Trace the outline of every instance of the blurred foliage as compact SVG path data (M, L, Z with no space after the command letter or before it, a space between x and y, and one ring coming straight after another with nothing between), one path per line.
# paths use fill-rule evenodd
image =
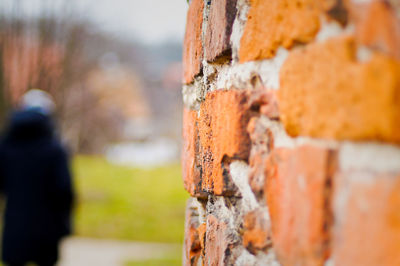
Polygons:
M89 156L76 156L73 162L73 167L78 198L75 220L75 231L78 236L143 241L172 242L183 242L183 237L185 202L189 195L183 190L179 164L147 169L132 168L110 164L104 158Z

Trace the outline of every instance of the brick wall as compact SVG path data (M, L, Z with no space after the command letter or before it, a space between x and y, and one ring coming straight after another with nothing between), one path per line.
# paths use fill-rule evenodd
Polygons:
M187 204L183 258L185 265L313 265L339 266L353 265L400 265L400 141L400 1L388 0L192 0L189 7L183 57L184 69L183 91L184 107L182 164L184 188L192 195Z

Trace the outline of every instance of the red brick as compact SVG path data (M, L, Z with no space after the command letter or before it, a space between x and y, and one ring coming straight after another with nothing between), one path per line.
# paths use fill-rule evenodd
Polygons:
M320 23L321 0L300 0L296 1L290 0L271 0L267 1L261 0L250 0L250 9L248 14L248 18L240 44L239 56L240 62L244 62L252 60L256 60L273 57L277 49L281 46L286 48L290 48L296 43L306 43L312 41L319 29Z
M233 23L236 13L236 0L215 0L211 1L210 8L207 25L205 36L205 42L204 46L205 54L207 61L215 61L218 59L231 58L231 53L230 38L232 31L232 27Z
M255 254L259 251L266 251L271 245L271 235L270 222L266 213L265 214L266 210L258 209L250 212L245 215L244 220L244 225L243 244L251 253Z
M198 140L199 136L197 122L197 112L186 108L184 108L183 113L183 120L182 143L181 161L182 163L182 172L184 187L192 196L197 197L204 197L206 194L201 191L201 168L200 163L198 158L199 150L199 142Z
M195 76L199 74L201 71L203 55L202 36L202 24L203 18L204 0L192 0L189 7L187 14L186 29L184 42L183 49L183 74L184 78L183 82L187 84L192 82Z
M189 199L187 203L185 222L185 237L184 241L183 260L183 265L197 265L201 258L201 246L199 236L197 229L199 226L198 212L192 205L192 199Z
M338 174L334 187L335 217L333 244L333 258L335 265L348 266L358 265L369 266L377 265L386 266L391 266L400 265L400 175L397 173L378 174L371 172L351 171Z
M380 53L373 53L367 62L359 62L356 58L357 48L353 37L337 37L321 43L311 44L303 48L292 51L283 65L280 74L281 87L278 93L280 114L283 123L288 133L293 136L303 135L321 138L336 139L367 140L378 140L394 142L400 142L400 106L399 102L400 88L400 62Z
M279 260L283 265L322 265L329 255L329 231L331 220L329 204L330 194L330 183L335 165L335 156L332 151L322 148L310 146L303 146L294 149L282 148L276 149L271 153L266 178L265 194L270 213L273 245Z
M352 9L356 27L356 35L357 41L361 44L382 52L395 58L400 59L400 20L397 18L396 13L388 1L375 0L370 3L354 5Z
M200 141L202 149L201 154L202 178L202 184L203 190L220 195L228 195L234 193L234 187L229 176L227 168L232 159L248 160L250 145L250 140L246 128L251 115L250 107L248 103L248 92L244 91L233 90L225 91L219 90L207 94L205 101L200 105L200 114L199 127Z

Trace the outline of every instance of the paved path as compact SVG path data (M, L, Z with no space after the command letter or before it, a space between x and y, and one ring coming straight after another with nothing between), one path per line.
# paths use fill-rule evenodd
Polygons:
M61 256L59 266L88 266L92 265L101 266L121 266L126 260L138 260L152 258L162 257L169 253L173 252L180 248L180 245L176 244L153 243L105 240L87 238L71 237L64 241L61 246Z

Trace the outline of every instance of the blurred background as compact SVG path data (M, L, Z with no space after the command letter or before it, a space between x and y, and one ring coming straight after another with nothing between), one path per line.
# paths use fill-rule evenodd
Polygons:
M182 187L179 160L179 149L181 137L181 50L186 16L187 2L183 0L153 0L149 1L129 0L0 0L0 127L4 126L8 115L15 107L21 96L29 89L37 88L52 94L57 106L56 117L60 136L73 155L72 164L78 199L75 217L75 235L63 244L61 265L179 265L183 235L184 206L187 197Z

